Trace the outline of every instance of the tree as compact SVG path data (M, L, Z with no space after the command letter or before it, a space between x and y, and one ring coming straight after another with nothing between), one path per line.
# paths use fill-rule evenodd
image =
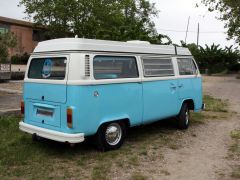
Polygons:
M154 22L151 19L152 16L156 16L158 13L154 5L147 0L21 0L20 5L25 5L25 12L31 20L32 19L38 25L47 26L49 30L49 35L51 38L70 37L77 35L80 37L96 39L117 40L125 41L130 40L145 40L157 43L162 43L164 39L168 39L167 43L171 43L170 38L162 35L160 36L156 31Z
M9 32L5 34L1 34L0 32L0 62L3 63L7 62L8 60L8 48L12 48L16 46L17 45L17 41L16 36L11 32Z
M239 71L240 69L240 63L239 65L240 59L240 54L239 50L235 49L233 49L233 46L222 48L221 49L219 45L212 44L211 46L205 45L205 47L199 46L199 47L195 44L194 43L190 44L184 44L184 41L183 43L184 47L188 47L197 62L199 66L200 70L205 71L205 69L208 69L210 74L213 73L219 73L225 71L225 70L230 71Z
M238 43L240 43L240 15L239 17L240 11L240 1L238 0L201 0L204 5L208 7L209 11L216 11L220 12L220 16L219 19L225 22L225 28L229 29L228 30L227 32L228 36L228 39L233 39Z
M233 46L229 46L231 47L225 47L223 54L224 58L226 61L226 66L228 70L235 71L239 71L240 69L240 53L238 49L237 48L233 49Z

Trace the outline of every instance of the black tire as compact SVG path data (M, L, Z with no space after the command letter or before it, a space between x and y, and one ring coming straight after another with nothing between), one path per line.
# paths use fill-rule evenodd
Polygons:
M187 129L189 127L190 119L190 113L187 103L184 103L181 108L179 115L177 117L178 128L181 129Z
M110 122L112 123L107 123L100 126L96 135L97 147L100 151L105 151L119 149L123 143L126 135L126 126L124 122ZM112 136L114 137L111 137L111 130L112 132ZM109 135L107 138L107 134ZM116 132L116 134L113 133ZM116 139L115 141L113 140ZM114 131L115 130L117 131Z

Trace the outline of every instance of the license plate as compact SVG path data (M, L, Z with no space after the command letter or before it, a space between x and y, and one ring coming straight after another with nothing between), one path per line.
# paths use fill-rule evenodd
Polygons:
M36 115L37 114L38 115L52 117L53 115L53 111L51 110L43 109L39 109L38 107Z

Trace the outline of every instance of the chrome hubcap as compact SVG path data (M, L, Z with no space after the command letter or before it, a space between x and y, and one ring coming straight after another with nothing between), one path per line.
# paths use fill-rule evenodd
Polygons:
M105 137L108 144L113 146L117 144L118 144L122 137L122 131L121 126L117 123L113 123L109 125L106 130Z
M186 121L185 122L187 126L189 122L189 114L187 110L185 114L185 119Z

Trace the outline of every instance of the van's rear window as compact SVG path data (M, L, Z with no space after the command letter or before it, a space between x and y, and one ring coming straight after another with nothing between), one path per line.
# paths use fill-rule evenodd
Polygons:
M65 78L66 68L66 63L67 61L65 57L50 57L46 58L33 58L31 61L28 73L28 78L33 79L45 79L58 80L62 80Z

